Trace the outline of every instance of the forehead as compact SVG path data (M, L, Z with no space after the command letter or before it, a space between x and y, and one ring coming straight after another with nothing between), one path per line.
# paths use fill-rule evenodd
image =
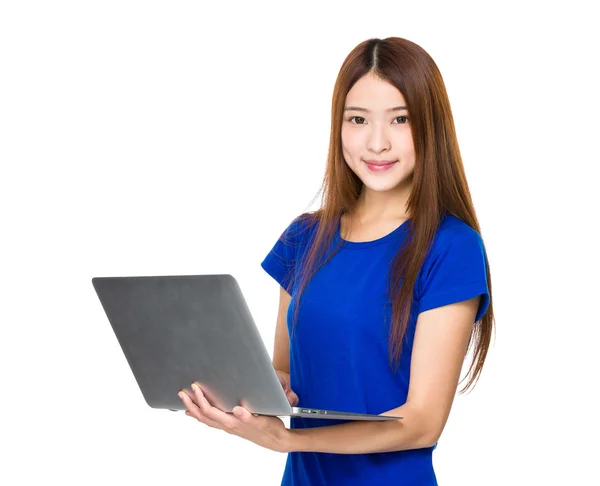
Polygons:
M384 111L392 106L405 105L405 100L401 92L394 86L388 82L381 79L372 73L368 73L358 80L350 90L346 97L346 106L357 106L376 111Z

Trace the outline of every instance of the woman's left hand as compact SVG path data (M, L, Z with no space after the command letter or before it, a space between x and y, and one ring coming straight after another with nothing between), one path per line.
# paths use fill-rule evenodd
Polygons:
M196 382L192 386L194 393L192 397L184 391L179 391L179 396L187 408L185 414L208 426L223 430L228 433L248 440L268 449L278 452L289 452L289 442L291 434L280 418L268 416L255 416L242 406L233 407L233 414L224 412L212 406L208 401Z

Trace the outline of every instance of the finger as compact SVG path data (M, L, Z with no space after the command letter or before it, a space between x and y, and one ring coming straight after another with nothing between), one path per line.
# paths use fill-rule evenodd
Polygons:
M185 414L193 417L202 422L206 420L197 404L194 401L188 394L184 392L179 392L179 396L187 410Z
M245 408L240 406L237 406L233 408L232 412L238 419L244 423L249 423L252 419L253 415Z
M202 423L212 428L218 429L221 430L225 430L221 425L216 422L211 420L206 417L204 417L200 420L196 417L195 417L193 413L186 409L185 414L186 415L197 420Z
M233 430L240 424L236 417L212 406L207 400L198 384L196 382L191 386L194 391L197 403L201 413L209 419L217 422L223 426L226 431L228 429Z
M188 396L190 400L195 403L195 393L194 395L193 391L187 391L189 390L184 388L180 390L180 396L181 398L181 393L183 393Z
M200 422L211 427L219 429L224 430L223 425L214 420L211 419L205 415L194 401L184 392L180 392L179 395L187 409L185 413L187 415L194 418Z

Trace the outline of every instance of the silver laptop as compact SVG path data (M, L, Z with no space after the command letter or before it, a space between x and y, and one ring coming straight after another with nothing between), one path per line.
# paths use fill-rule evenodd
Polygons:
M403 417L386 416L327 410L291 406L279 381L270 358L236 279L228 274L208 275L126 277L95 277L92 282L104 310L146 402L151 407L159 409L185 410L185 406L177 394L183 388L192 394L191 383L198 381L211 405L229 413L238 405L242 405L254 414L261 415L353 420L397 420Z

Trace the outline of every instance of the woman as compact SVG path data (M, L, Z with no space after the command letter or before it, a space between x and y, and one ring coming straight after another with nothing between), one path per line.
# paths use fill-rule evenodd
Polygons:
M323 186L323 202L320 210L302 215L292 221L261 265L281 285L273 364L292 405L365 413L403 416L402 420L382 422L353 422L292 418L290 430L276 417L254 416L242 407L236 407L232 416L210 406L196 385L193 398L181 393L189 415L206 424L237 435L269 449L289 453L282 485L437 485L431 456L447 420L467 350L474 349L464 391L474 385L481 374L494 325L489 266L464 172L449 102L441 74L431 57L418 44L399 38L365 40L351 51L342 66L334 88L329 156Z

